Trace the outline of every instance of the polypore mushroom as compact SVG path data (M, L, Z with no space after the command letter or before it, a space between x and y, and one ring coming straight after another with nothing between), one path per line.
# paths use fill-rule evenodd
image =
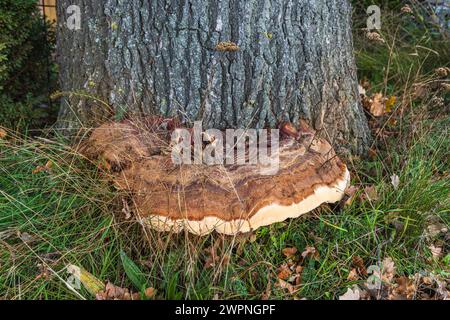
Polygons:
M328 142L311 134L300 135L296 138L285 138L281 140L278 153L279 159L279 169L275 175L262 175L258 164L232 165L177 165L172 162L170 153L163 150L169 143L153 133L144 134L149 130L135 130L140 127L127 121L119 125L110 123L94 130L86 150L95 150L94 156L105 160L112 159L121 164L120 170L113 173L114 184L119 189L129 191L132 198L133 210L142 222L157 230L178 232L184 229L200 236L214 231L230 235L247 232L290 218L296 218L316 208L322 204L337 202L342 198L349 182L350 176L346 166L336 155ZM122 131L109 137L126 135L128 139L119 139L115 141L101 141L102 133L112 129ZM162 141L159 155L150 151L155 149L156 141ZM127 149L127 157L123 154Z

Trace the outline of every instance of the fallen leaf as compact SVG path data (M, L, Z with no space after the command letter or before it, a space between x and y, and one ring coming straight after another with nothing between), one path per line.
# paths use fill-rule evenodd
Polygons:
M103 282L87 271L82 268L75 265L68 265L66 268L67 272L68 272L80 282L85 287L88 292L94 296L95 296L100 292L105 289L105 286Z
M51 169L53 166L53 162L50 160L48 160L45 165L45 166L47 169Z
M381 280L382 280L388 283L392 283L391 282L394 277L395 273L395 265L393 261L390 257L386 257L383 261L382 263L381 276Z
M122 212L125 216L125 219L128 220L131 218L131 213L127 200L124 198L122 198L122 203L123 205Z
M295 247L286 247L288 248L284 248L282 251L285 256L289 258L293 257L297 252L297 248Z
M390 117L388 121L388 125L391 127L395 127L396 126L398 121L397 120L396 118L392 117Z
M395 190L397 190L399 186L400 182L400 180L398 176L399 175L394 174L390 177L391 179L391 183L393 186Z
M105 289L99 292L95 296L97 300L139 300L140 298L139 293L138 295L130 293L128 289L119 287L115 285L110 282L108 282L105 287Z
M346 187L345 193L346 195L352 197L350 196L354 196L359 189L360 188L354 185L352 185L347 188Z
M145 289L144 293L145 297L150 299L154 297L156 294L156 289L152 288L154 287L150 287L146 289Z
M444 300L448 300L449 298L449 291L447 290L447 286L448 278L447 281L442 281L439 279L435 277L434 279L436 283L437 287L436 291L440 298Z
M429 247L430 250L434 259L438 259L443 256L442 247L438 246L436 246L432 244L433 245L429 245L428 249Z
M345 194L347 197L345 200L344 205L349 206L351 205L356 197L356 194L359 189L359 187L355 186L352 185L345 190Z
M367 199L371 201L375 201L378 200L378 195L375 187L373 185L371 186L366 186L364 189L364 194Z
M391 112L393 107L395 104L396 100L396 96L392 96L387 99L386 98L385 105L385 112L391 113L389 112Z
M50 160L48 160L44 166L38 166L34 169L32 170L32 174L36 174L40 172L45 172L49 171L52 167L53 166L53 162Z
M140 294L138 293L134 293L130 292L127 288L122 288L115 285L110 282L107 282L105 289L101 291L96 294L96 299L99 300L140 300Z
M432 239L436 238L438 236L443 233L446 233L448 230L447 226L444 224L437 222L427 226L425 234L427 238Z
M368 274L365 265L364 261L361 257L357 256L353 256L352 259L352 263L353 265L356 269L359 274L363 276L367 276Z
M278 279L278 286L283 289L287 289L290 294L296 293L295 292L296 290L294 285L293 285L288 282L281 279Z
M396 278L395 283L396 281L396 285L392 290L390 294L388 299L391 300L403 300L407 299L409 300L413 298L415 294L417 289L415 284L414 281L405 276L401 276L401 277Z
M352 290L352 288L348 288L346 293L342 294L344 295L339 296L339 300L360 300L361 297L360 294L359 288L356 286L354 286Z
M377 117L383 115L385 111L384 99L382 93L375 93L371 100L371 103L369 107L369 110L372 115Z
M287 265L288 264L283 264L278 268L277 273L278 271L277 277L280 279L284 280L288 280L290 277L292 273L292 272Z
M358 91L360 95L365 96L366 96L366 91L362 85L358 84Z
M314 258L318 258L319 256L319 254L315 247L311 246L306 246L305 250L301 254L303 258L311 257Z
M381 92L377 92L370 97L366 96L362 96L362 103L366 110L375 117L379 117L383 116L386 112L391 112L394 105L396 101L396 97L392 96L388 98L384 97Z
M425 96L428 92L429 88L425 85L420 83L415 83L414 85L413 83L413 88L412 95L414 99L421 98Z
M426 276L422 278L423 283L427 285L431 285L433 282L432 278L427 276Z
M5 130L1 128L0 129L0 139L2 139L6 138L7 134L6 130Z
M355 281L359 279L359 277L358 272L356 268L353 268L349 273L348 277L347 278L348 281Z
M35 241L36 241L36 238L29 234L30 233L17 231L17 235L23 242L28 243Z

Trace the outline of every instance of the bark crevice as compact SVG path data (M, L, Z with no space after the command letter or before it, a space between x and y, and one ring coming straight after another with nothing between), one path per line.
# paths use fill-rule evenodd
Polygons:
M281 121L289 120L295 123L301 118L306 119L340 151L351 151L359 155L367 148L370 137L365 117L359 101L351 31L351 8L348 1L251 0L247 1L225 0L204 1L198 0L184 1L178 0L132 1L112 0L98 1L76 0L62 0L58 2L59 26L58 40L61 87L63 91L82 91L103 99L119 114L130 111L176 116L187 123L202 117L204 127L274 127ZM91 126L108 114L103 107L72 94L63 101L59 121L60 127L75 128L81 124ZM82 15L82 31L68 30L64 23L67 19L66 8L73 4L81 6ZM241 48L238 52L220 52L213 49L220 41L233 41Z

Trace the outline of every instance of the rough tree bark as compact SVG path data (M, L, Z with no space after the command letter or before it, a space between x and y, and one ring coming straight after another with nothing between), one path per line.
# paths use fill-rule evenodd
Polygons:
M101 98L119 114L126 110L176 116L187 122L202 119L205 127L225 128L240 127L275 127L279 121L289 120L295 123L301 118L305 119L340 151L351 151L357 154L364 152L370 139L365 117L359 102L351 30L351 7L347 0L160 0L108 0L102 1L80 0L58 0L58 41L61 90L71 92L81 92ZM107 114L105 105L74 94L64 99L59 117L59 127L75 128L81 125L92 125ZM70 30L65 23L68 17L67 6L76 4L81 8L81 30ZM236 52L218 51L216 45L229 40L241 48Z

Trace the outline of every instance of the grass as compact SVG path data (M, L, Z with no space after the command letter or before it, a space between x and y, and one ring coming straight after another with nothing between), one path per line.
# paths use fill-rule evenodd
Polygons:
M382 158L360 163L363 167L356 168L355 183L362 185L375 185L379 196L378 201L356 201L340 210L327 206L305 218L297 219L258 229L255 239L224 237L215 234L202 238L189 235L160 234L149 230L145 232L137 222L125 220L120 211L120 195L116 194L98 170L64 145L36 140L15 142L16 140L0 142L0 186L0 237L1 241L0 262L3 270L0 275L0 291L5 298L22 299L63 299L78 298L64 285L69 275L64 271L67 263L81 266L103 281L109 280L117 285L133 288L132 280L126 275L120 255L122 249L140 269L148 281L147 285L157 288L159 298L177 299L182 298L203 299L212 297L253 299L260 298L269 283L275 281L278 267L287 260L281 252L286 247L295 246L300 250L313 245L319 253L319 259L305 262L300 290L293 295L280 288L272 288L272 298L305 297L310 299L335 298L353 282L346 280L354 255L361 256L368 265L379 263L386 256L392 257L400 274L413 274L417 272L443 270L447 267L441 261L433 260L424 235L427 218L434 215L448 225L448 204L449 180L434 178L446 171L446 153L449 143L448 132L432 130L416 141L406 154L393 152L393 164L387 169ZM204 250L219 240L218 253L228 254L231 258L227 265L205 268L204 264L209 255ZM401 182L398 190L394 190L388 179L391 173L398 174ZM33 169L49 160L53 163L50 170L32 174ZM49 278L40 277L43 263L49 270ZM81 295L86 298L93 298L82 288Z
M76 293L65 285L69 276L65 269L68 264L80 266L101 280L138 291L145 287L155 287L159 299L258 299L270 292L270 299L336 299L354 284L365 280L347 280L356 256L361 257L365 265L379 265L385 257L392 257L399 275L434 274L449 278L449 257L434 258L430 249L430 240L426 232L427 226L438 221L448 226L449 214L448 146L450 142L448 128L450 123L445 106L439 107L430 102L436 95L448 102L448 93L432 88L422 98L413 98L414 84L427 84L435 79L434 68L446 66L449 47L428 25L410 26L415 23L396 13L390 13L384 22L381 34L387 40L385 45L369 43L355 26L356 54L360 78L366 77L370 80L373 92L382 91L386 94L398 96L398 101L392 113L380 119L371 119L372 126L394 133L389 136L375 135L372 157L348 159L354 185L358 186L361 196L349 205L324 206L304 217L261 228L251 235L227 237L216 234L198 237L183 233L177 234L160 233L145 229L133 218L127 220L122 211L122 195L113 189L106 173L59 140L33 139L8 131L7 139L0 139L0 297L10 299L93 299L84 286ZM308 246L313 246L318 253L317 257L302 260L301 285L290 291L277 285L278 268L290 260L281 253L285 247L297 247L300 253ZM364 198L364 187L376 188L377 200ZM399 176L400 186L395 190L390 177L395 174ZM50 162L49 169L35 171L38 166L44 166ZM448 253L448 244L444 243L443 250Z

